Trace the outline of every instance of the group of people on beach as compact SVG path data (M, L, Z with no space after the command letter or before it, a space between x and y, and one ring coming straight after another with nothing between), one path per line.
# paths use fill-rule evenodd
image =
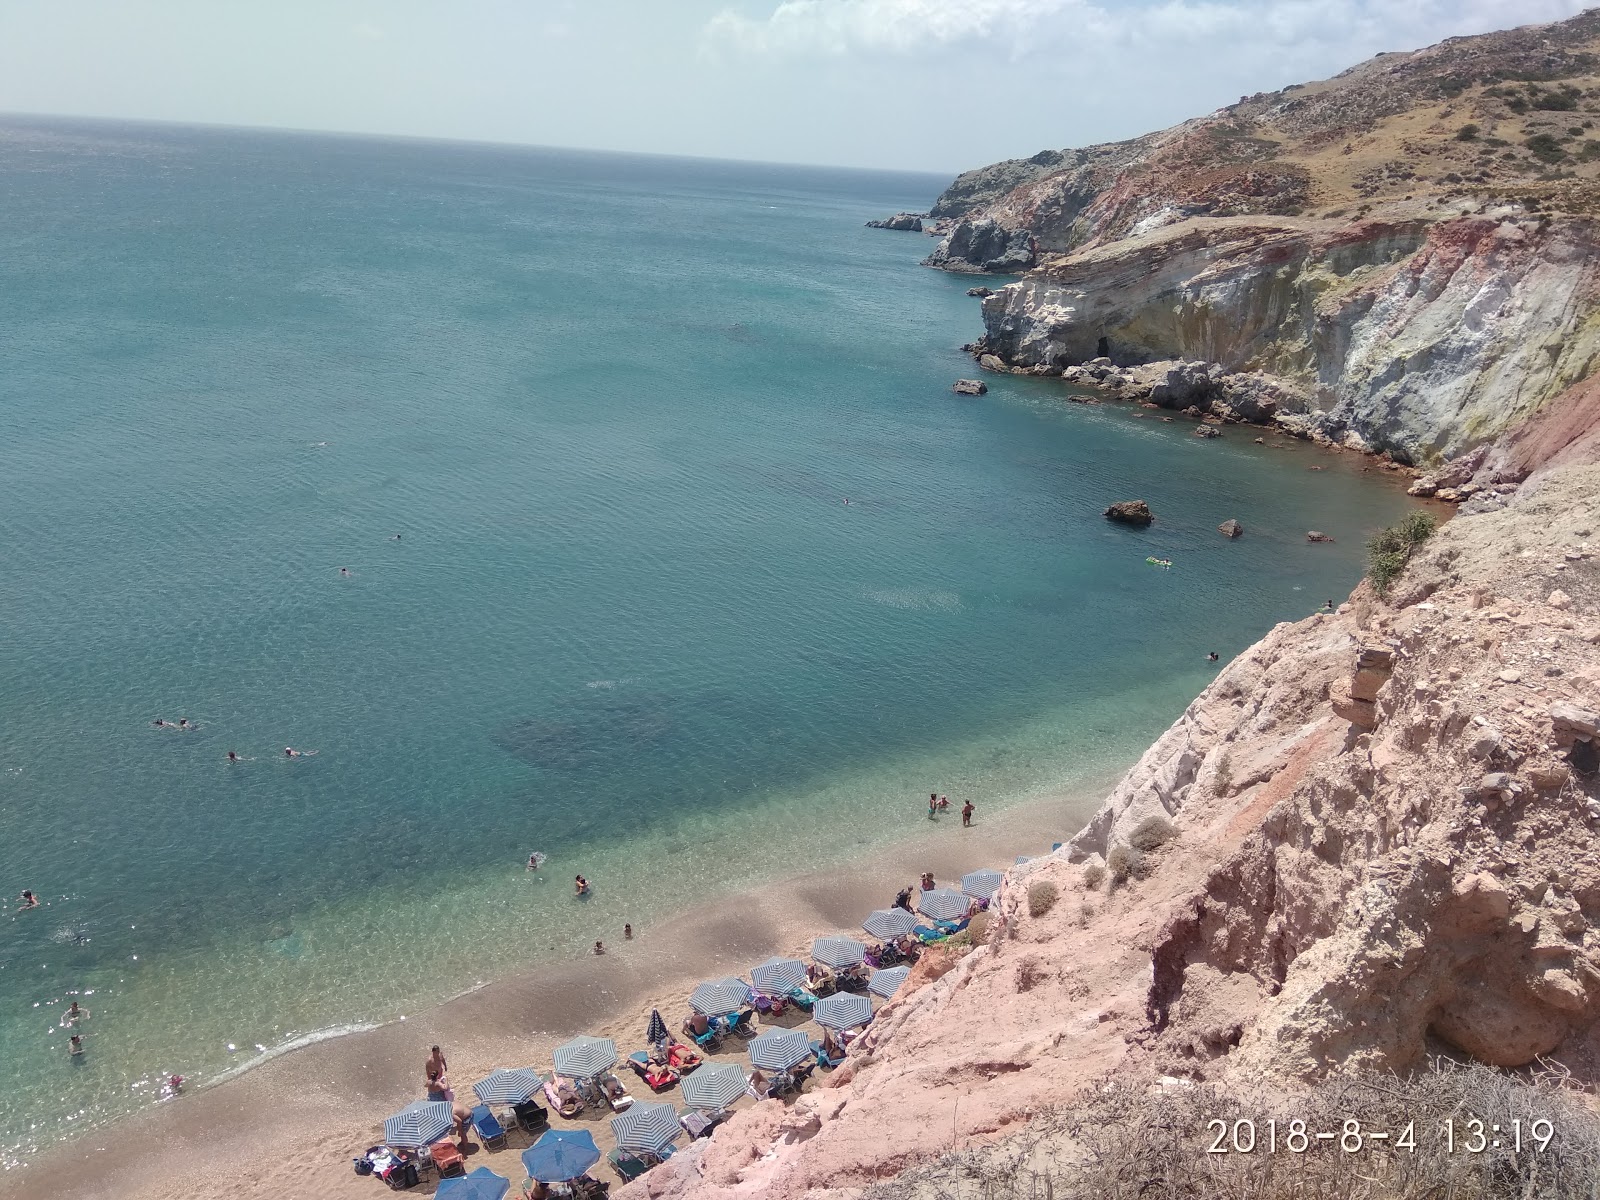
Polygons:
M950 802L947 796L936 793L930 793L928 804L928 818L933 821L940 814L948 811L950 807ZM975 807L969 798L960 809L963 827L968 827L972 826L972 817Z

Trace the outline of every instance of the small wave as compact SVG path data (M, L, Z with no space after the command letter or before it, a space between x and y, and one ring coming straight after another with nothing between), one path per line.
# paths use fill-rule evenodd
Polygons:
M881 589L867 592L867 597L875 603L899 609L922 611L957 611L963 607L960 595L954 592L941 590L925 591L909 589Z
M336 1026L294 1037L276 1046L266 1049L244 1062L223 1071L207 1082L207 1087L237 1077L250 1070L283 1055L318 1043L375 1029L379 1027L376 1023L353 1023L346 1025Z

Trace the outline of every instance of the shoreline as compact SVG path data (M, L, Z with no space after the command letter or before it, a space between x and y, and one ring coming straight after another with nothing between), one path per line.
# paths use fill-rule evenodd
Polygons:
M608 954L566 960L477 986L414 1015L349 1032L324 1031L204 1086L49 1148L0 1177L0 1197L161 1200L179 1192L197 1199L250 1196L371 1197L379 1183L354 1175L349 1159L382 1139L382 1119L421 1095L421 1065L430 1044L444 1045L458 1097L472 1099L470 1085L498 1065L548 1068L551 1048L579 1032L614 1036L622 1056L644 1045L645 1020L656 1007L676 1030L694 985L719 973L742 972L771 954L796 952L821 934L843 930L859 934L859 920L926 869L945 881L984 865L1006 870L1018 854L1039 854L1081 829L1127 764L1114 773L1008 806L965 830L951 813L932 826L829 866L779 879L765 887L728 894L652 925L631 942L608 943ZM520 1179L516 1151L480 1152L468 1162ZM629 1071L621 1076L636 1100L658 1098L679 1105L676 1089L656 1097ZM603 1149L609 1145L609 1124L591 1113L577 1123L591 1127ZM729 1045L718 1058L743 1062L743 1045Z

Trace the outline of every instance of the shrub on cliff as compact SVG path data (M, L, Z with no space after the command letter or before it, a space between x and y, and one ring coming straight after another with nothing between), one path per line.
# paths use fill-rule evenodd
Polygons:
M1120 843L1111 847L1107 857L1107 867L1109 872L1112 891L1134 878L1142 878L1145 871L1143 855L1137 850L1128 845Z
M1480 131L1480 127L1474 123L1467 123L1460 127L1455 136L1457 140L1464 141L1471 141L1476 139Z
M1041 880L1030 885L1027 892L1029 916L1036 918L1046 915L1054 905L1058 897L1058 890L1055 884L1046 880Z
M1105 879L1107 872L1105 867L1099 863L1092 863L1085 867L1082 877L1085 888L1089 890L1097 890Z
M1379 597L1386 596L1390 587L1403 571L1416 547L1431 537L1437 525L1431 514L1419 510L1411 513L1397 525L1383 529L1368 542L1368 577Z
M1177 830L1170 820L1158 815L1153 815L1140 823L1128 836L1129 845L1135 850L1145 852L1153 851L1176 835Z

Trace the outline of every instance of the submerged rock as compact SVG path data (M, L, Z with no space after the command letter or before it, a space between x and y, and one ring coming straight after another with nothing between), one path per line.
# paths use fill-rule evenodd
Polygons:
M1331 543L1335 541L1334 538L1320 531L1313 530L1306 533L1306 541L1313 543Z
M952 391L960 395L981 395L987 393L987 385L980 380L966 379L958 379L952 386Z
M1154 516L1146 502L1142 500L1113 503L1103 512L1103 516L1113 521L1139 526L1148 526L1153 522Z

